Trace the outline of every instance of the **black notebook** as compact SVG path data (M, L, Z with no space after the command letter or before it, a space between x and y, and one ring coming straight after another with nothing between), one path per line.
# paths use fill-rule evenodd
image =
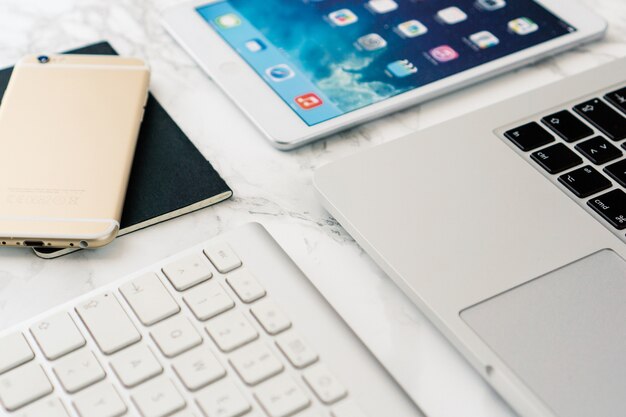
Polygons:
M121 221L118 237L169 219L209 206L232 197L231 189L191 142L154 97L150 93L139 135ZM116 55L116 52L107 41L66 52L80 54ZM80 249L59 249L35 248L35 252L39 257L54 258ZM0 70L0 99L3 95L11 74L12 68Z

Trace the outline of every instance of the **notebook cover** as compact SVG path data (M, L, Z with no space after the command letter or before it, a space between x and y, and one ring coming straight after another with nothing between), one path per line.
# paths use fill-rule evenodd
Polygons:
M154 97L150 93L139 135L121 221L119 236L190 212L222 201L232 196L231 189L176 124ZM117 53L108 42L103 42L67 52L67 53L84 54L117 55ZM58 249L38 248L34 250L39 257L52 258L76 251L78 249ZM0 99L3 95L13 68L0 70Z

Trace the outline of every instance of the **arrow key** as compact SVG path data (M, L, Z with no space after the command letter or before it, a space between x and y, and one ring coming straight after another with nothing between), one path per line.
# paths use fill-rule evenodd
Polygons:
M576 149L580 152L592 162L597 165L601 165L605 163L618 158L622 156L622 152L616 147L610 143L604 138L600 136L597 136L593 138L576 145Z

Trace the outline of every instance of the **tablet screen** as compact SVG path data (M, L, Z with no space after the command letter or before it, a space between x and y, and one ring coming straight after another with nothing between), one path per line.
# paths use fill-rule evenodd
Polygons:
M383 100L577 30L532 0L229 0L201 6L196 9L206 21L309 126L316 124Z

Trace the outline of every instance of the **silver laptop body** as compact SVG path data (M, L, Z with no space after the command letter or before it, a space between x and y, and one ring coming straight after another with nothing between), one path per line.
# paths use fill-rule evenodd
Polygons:
M607 132L587 120L584 112L602 105L626 117L620 108L602 97L626 86L626 58L611 63L328 165L316 171L314 182L320 198L328 210L511 406L523 416L624 416L626 405L626 238L619 212L622 201L618 190L625 188L604 169L624 158L623 139L607 137ZM559 118L541 119L565 110L589 126L593 134L570 143L557 134ZM605 163L594 164L575 147L597 136L603 137L623 155ZM511 138L518 127L534 122L555 138L552 142L524 151ZM581 199L570 189L585 185L579 177L587 166L608 179L610 186ZM558 159L573 152L583 160L579 164ZM549 173L544 164L562 163L559 173ZM400 380L406 391L412 393L410 383Z

